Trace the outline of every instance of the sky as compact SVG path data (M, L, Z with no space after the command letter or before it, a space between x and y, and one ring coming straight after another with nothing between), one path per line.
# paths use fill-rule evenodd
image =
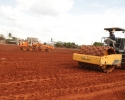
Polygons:
M8 37L8 33L10 33L15 37L25 39L28 37L34 37L39 39L42 43L45 42L49 42L52 38L55 42L59 41L68 42L74 42L79 45L83 45L84 44L89 45L95 42L101 42L101 38L104 37L108 37L108 32L105 31L104 28L113 27L117 27L124 28L125 30L125 0L0 0L0 34L3 34L6 38ZM117 38L118 37L124 37L124 33L118 33L120 34L115 34Z

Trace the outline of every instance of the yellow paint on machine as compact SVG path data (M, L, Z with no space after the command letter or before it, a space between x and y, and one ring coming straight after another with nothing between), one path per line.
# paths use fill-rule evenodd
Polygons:
M93 64L100 65L100 66L105 65L117 65L121 64L122 56L121 54L114 54L103 56L95 56L82 54L74 53L73 56L73 60L77 61L82 62Z

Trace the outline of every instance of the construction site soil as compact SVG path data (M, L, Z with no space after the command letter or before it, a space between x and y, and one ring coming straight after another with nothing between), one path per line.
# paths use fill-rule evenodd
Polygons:
M125 70L118 69L114 69L112 73L106 73L93 70L81 69L77 62L72 59L74 51L75 52L77 52L77 50L71 49L67 49L55 48L52 52L38 51L21 51L19 47L16 45L0 45L0 100L125 100Z

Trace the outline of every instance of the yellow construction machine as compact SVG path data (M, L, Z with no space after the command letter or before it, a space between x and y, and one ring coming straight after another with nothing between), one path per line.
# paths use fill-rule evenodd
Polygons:
M26 51L42 51L51 52L54 48L54 46L40 43L37 41L31 41L33 42L29 41L25 40L26 41L20 41L19 45L21 50Z
M79 66L87 69L92 69L102 71L106 73L109 73L113 71L115 67L116 68L123 68L121 69L125 70L125 38L120 38L116 37L116 42L112 44L107 44L104 42L103 41L104 40L109 37L102 37L102 40L103 46L86 45L81 46L81 47L78 51L78 52L73 54L73 60L78 62ZM125 29L120 28L116 27L112 27L114 28L105 28L103 29L110 32L112 32L110 31L115 32L119 31L123 33L125 32Z

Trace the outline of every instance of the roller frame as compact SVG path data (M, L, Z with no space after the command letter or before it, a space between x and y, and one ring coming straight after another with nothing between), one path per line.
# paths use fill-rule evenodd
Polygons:
M122 55L120 54L114 54L103 56L97 56L82 54L74 53L73 56L73 60L77 61L78 62L82 62L86 63L93 64L101 66L106 65L113 65L120 66L121 64L122 59Z

